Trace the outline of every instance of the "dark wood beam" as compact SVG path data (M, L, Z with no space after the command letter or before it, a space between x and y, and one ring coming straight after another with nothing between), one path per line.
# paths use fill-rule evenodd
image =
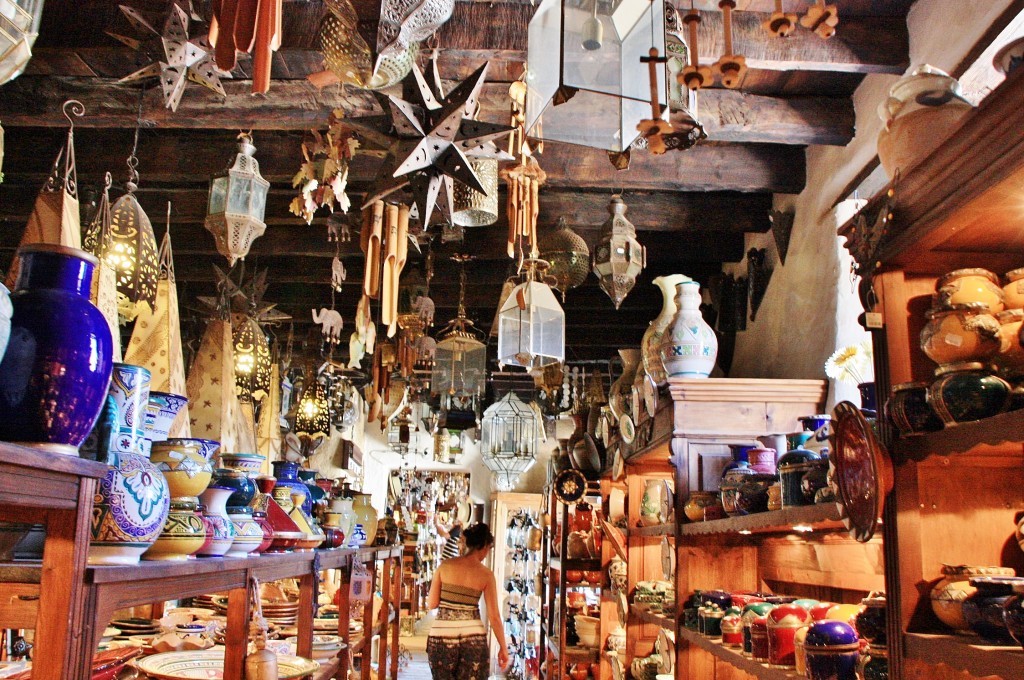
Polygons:
M547 144L540 163L548 175L548 186L598 190L695 191L719 191L800 193L805 184L805 155L803 147L771 144L701 144L689 150L657 156L642 152L634 153L630 169L616 172L602 150L572 145L551 143ZM224 131L196 130L143 130L139 142L141 185L203 183L223 171L236 152L235 135ZM58 128L10 128L5 137L5 172L11 181L26 183L46 176L66 134ZM116 182L123 181L126 159L133 145L131 129L98 129L78 129L75 136L80 182L97 182L110 170ZM277 131L254 136L262 175L273 182L290 182L301 163L300 131ZM360 153L349 167L352 182L370 182L376 177L379 160Z
M326 126L332 110L341 109L351 118L380 112L372 93L355 89L330 87L319 91L306 80L276 81L267 96L251 96L249 81L224 81L227 99L200 87L191 88L175 113L163 107L159 89L151 87L144 96L143 123L146 128L300 130ZM802 145L819 144L846 145L854 135L854 111L850 99L808 96L781 98L713 88L699 93L700 119L711 141L772 143ZM138 116L139 90L105 78L21 77L5 86L0 101L0 118L6 127L33 126L67 127L60 105L71 97L84 104L87 115L75 123L78 128L134 128ZM493 122L508 122L507 85L490 83L483 89L481 118Z

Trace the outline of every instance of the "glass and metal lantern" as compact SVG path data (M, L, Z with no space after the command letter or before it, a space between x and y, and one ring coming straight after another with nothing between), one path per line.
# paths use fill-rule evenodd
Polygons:
M481 333L465 315L465 294L466 276L464 267L460 273L460 295L457 316L438 335L430 384L432 393L440 395L442 408L450 408L454 402L464 407L469 400L482 396L485 387L486 371L486 346L481 340Z
M259 403L269 394L272 366L270 347L266 335L254 318L246 316L235 327L232 336L236 392L240 398Z
M538 279L538 268L546 268L547 263L543 261L529 261L525 280L514 288L501 306L498 317L498 364L520 366L532 369L563 361L565 352L565 315L548 283Z
M212 179L205 227L214 236L218 252L227 258L232 267L238 259L245 259L253 241L265 232L266 226L264 219L267 196L270 183L260 175L258 162L253 156L256 150L249 135L244 133L239 136L239 151L232 166L223 175Z
M486 191L481 193L460 182L455 183L453 195L454 205L451 216L453 224L465 227L477 227L495 224L498 219L498 159L482 158L480 159L470 159L469 163Z
M511 491L521 475L530 469L536 461L536 453L540 443L542 426L535 409L518 397L512 389L504 396L486 409L481 421L481 455L485 466L494 473L495 484L500 491Z
M634 285L637 277L646 265L646 250L637 240L634 225L625 218L627 207L620 196L614 196L608 206L610 217L602 226L602 237L594 249L593 269L601 288L612 300L617 310Z
M305 390L297 407L294 428L295 435L300 436L306 435L311 438L324 437L329 434L330 426L330 408L328 400L326 387L320 380L314 379Z
M43 8L43 0L0 0L0 85L12 80L22 73L32 55L31 49L37 36Z
M410 417L411 413L409 407L405 407L389 424L387 430L387 436L388 446L391 451L404 457L409 453L412 434L415 429L415 425Z
M543 0L529 24L527 69L526 128L530 136L546 140L560 141L620 152L626 150L640 136L636 125L651 114L650 83L640 57L647 57L652 46L665 55L665 3L646 0ZM665 69L658 69L658 93L665 93ZM666 101L659 101L664 110Z

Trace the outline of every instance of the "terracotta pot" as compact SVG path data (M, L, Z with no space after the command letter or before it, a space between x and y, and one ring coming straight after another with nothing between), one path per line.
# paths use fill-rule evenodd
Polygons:
M991 313L996 314L1004 309L1005 294L999 284L999 279L993 272L979 268L958 269L946 274L937 281L936 288L939 305L947 308L957 304L974 303L983 303L988 307Z
M930 359L940 365L969 361L980 361L990 358L998 352L1001 344L999 322L989 311L988 307L980 303L968 303L942 309L933 309L928 314L929 320L920 335L921 348Z

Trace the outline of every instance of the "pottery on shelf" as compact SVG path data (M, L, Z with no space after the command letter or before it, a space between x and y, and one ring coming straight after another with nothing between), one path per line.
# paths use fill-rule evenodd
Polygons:
M751 468L757 473L773 475L777 473L776 454L776 449L757 446L746 451Z
M946 426L983 419L1001 413L1009 407L1011 396L1011 387L1008 382L995 375L980 362L966 362L938 367L935 372L936 378L928 388L928 402Z
M751 646L752 642L751 635L751 623L758 618L764 619L767 615L776 605L762 601L748 603L741 609L741 620L743 627L743 654L750 657L752 653ZM765 639L765 658L767 661L767 639ZM767 636L767 630L765 627L765 636Z
M993 272L979 268L958 269L946 274L939 279L936 284L937 299L940 306L948 308L954 305L968 303L981 303L987 306L992 314L996 314L1004 309L1005 295L998 278Z
M795 448L782 455L778 460L778 470L780 475L782 488L782 504L784 508L813 505L813 493L810 498L806 497L803 491L803 477L810 471L815 468L820 458L817 454L804 448L802 444L797 444Z
M208 486L212 477L213 469L209 459L206 447L201 440L182 438L176 438L159 442L154 442L150 456L151 460L165 477L172 498L186 497L195 500Z
M617 422L622 415L632 415L632 386L641 363L641 350L633 348L617 350L622 362L622 372L609 388L608 405Z
M233 542L226 554L227 557L245 557L257 553L264 541L264 531L261 525L254 520L252 508L246 506L236 507L229 508L228 517L232 524L235 533Z
M1024 268L1019 268L1007 272L1004 276L1006 283L1003 287L1005 309L1024 309Z
M155 542L143 555L143 560L168 561L185 561L205 545L207 525L197 513L197 502L190 498L175 498L170 501L170 510L161 532Z
M726 516L721 500L719 492L703 491L691 491L683 510L688 520L692 522L697 522L721 519Z
M117 452L113 463L104 478L100 480L94 500L91 539L88 560L92 565L129 565L138 563L140 557L157 539L163 530L170 508L170 491L165 477L150 460L138 453Z
M861 656L858 667L858 680L889 680L888 651L885 645L869 645Z
M378 522L377 512L370 503L371 497L369 494L361 493L357 493L354 500L353 507L356 522L361 525L367 537L365 544L369 544L372 539L376 534L376 530Z
M346 544L347 544L355 524L355 516L353 510L354 499L349 497L334 498L331 502L331 512L338 515L337 527L343 534L346 538Z
M266 459L265 455L257 453L238 453L234 452L230 453L225 452L220 454L221 464L223 468L237 470L251 477L254 477L260 474L263 464Z
M79 449L79 456L85 459L108 463L110 462L110 455L114 448L114 440L118 432L119 417L117 403L113 396L108 393L98 419L87 437Z
M226 505L229 514L237 508L248 507L252 501L257 491L255 482L244 473L240 471L224 468L216 468L214 472L212 484L220 487L233 489L233 493L227 498Z
M1014 640L1024 648L1024 585L1013 585L1014 594L1003 603L1003 619L1009 633Z
M761 663L768 663L770 659L770 645L768 627L768 622L766 616L754 616L747 627L749 628L750 648L750 657L755 661Z
M936 415L927 399L928 383L924 382L911 382L895 385L892 389L892 395L886 403L884 409L885 414L903 437L941 430L943 426L942 420Z
M667 384L668 376L660 352L660 347L665 333L677 311L675 300L677 284L691 279L681 274L674 274L657 277L651 282L658 287L662 295L662 307L657 317L652 320L641 341L641 355L643 368L646 373L659 388Z
M303 504L305 512L312 513L312 502L309 498L309 491L307 487L298 477L299 464L295 462L280 460L271 462L274 476L277 480L273 492L274 497L280 502L284 499L291 503L291 489L297 490L303 494Z
M921 349L930 359L941 366L949 364L970 361L980 361L988 359L999 351L1001 344L999 323L984 303L965 303L946 308L934 308L927 313L928 320L920 335Z
M955 565L943 565L941 572L943 576L930 591L930 600L932 610L940 621L956 631L968 631L969 627L962 611L963 601L976 592L976 588L969 583L970 579L977 576L1014 576L1014 569L1006 567Z
M113 347L110 329L102 313L89 300L91 280L97 259L82 250L55 245L33 244L19 248L17 255L20 267L15 289L11 296L10 335L0 368L0 440L20 442L62 453L74 454L90 432L106 400L113 365L112 358Z
M857 680L856 670L858 665L860 641L857 633L853 626L841 621L832 621L826 620L811 624L804 640L804 649L806 656L806 677L812 680Z
M196 553L198 557L215 558L224 556L230 549L234 540L235 534L234 526L227 515L226 501L235 492L233 488L216 486L212 484L200 496L202 502L206 507L204 515L213 527L213 540Z
M1000 348L997 354L993 357L993 361L1004 375L1019 375L1024 373L1024 347L1020 342L1021 329L1024 324L1024 309L1007 309L997 314L996 318L1000 325Z
M748 461L740 460L729 464L733 466L723 474L720 484L721 501L726 514L731 517L741 516L747 514L739 505L739 490L744 479L757 473L751 469Z
M701 300L699 283L692 281L684 281L677 284L675 303L677 307L676 313L664 334L659 350L668 376L684 378L707 378L714 369L718 351L718 340L713 330L703 318L700 309Z
M969 582L977 591L964 600L962 609L965 621L972 631L979 635L983 644L1011 646L1016 644L1007 627L1003 606L1014 594L1014 589L1024 587L1024 578L1005 576L976 576L970 578Z
M887 640L886 625L886 598L884 593L872 593L866 598L862 599L863 610L856 616L855 624L859 637L869 643L885 646Z
M146 409L146 419L145 423L146 437L153 442L165 441L168 437L170 429L182 408L188 404L188 397L165 392L151 391Z
M118 406L118 431L114 439L114 447L117 452L137 453L148 457L150 453L149 446L145 444L146 436L145 424L146 410L149 400L151 375L149 370L143 367L115 362L111 376L110 391Z
M254 500L254 508L266 512L266 520L272 530L272 540L270 546L264 549L264 552L271 553L290 552L303 536L295 522L290 518L285 508L271 495L276 485L276 480L272 477L258 477L257 484L260 492ZM287 495L287 510L292 509L291 496Z
M795 667L795 657L794 638L796 630L810 622L810 616L806 610L793 604L785 604L774 608L767 614L767 622L769 657L768 661L770 665L778 667Z

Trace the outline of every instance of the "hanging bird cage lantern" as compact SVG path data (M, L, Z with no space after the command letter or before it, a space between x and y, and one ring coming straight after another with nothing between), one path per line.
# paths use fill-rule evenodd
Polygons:
M435 358L430 381L431 393L441 395L442 407L450 408L454 400L463 404L468 400L481 396L485 390L486 368L486 346L481 340L480 333L466 316L465 305L466 276L464 263L468 258L456 256L456 260L464 265L460 273L460 290L457 316L438 334L435 352Z
M259 403L269 394L272 365L270 346L265 333L253 317L246 315L234 329L232 340L234 347L234 366L236 391L239 398Z
M490 158L469 159L469 164L479 179L485 191L480 192L460 182L455 183L452 213L451 217L453 224L465 227L476 227L492 225L498 221L498 160Z
M481 420L481 453L484 464L493 473L496 485L500 491L511 491L521 475L528 471L535 463L541 437L541 424L534 408L519 398L512 389L504 396L486 409Z
M619 195L615 195L608 206L610 217L602 226L602 237L594 249L593 268L602 289L612 300L617 310L633 287L637 277L646 265L646 252L644 247L637 241L635 227L625 216L627 206Z
M156 298L158 278L160 269L159 254L154 232L149 218L142 208L134 194L138 187L139 175L137 171L138 162L134 149L128 160L129 179L126 185L127 192L115 201L111 208L110 241L104 257L117 276L118 313L122 324L136 318L139 312L138 306L145 301L152 311Z
M525 280L514 288L502 304L498 317L498 364L536 368L563 361L565 353L565 315L549 285L539 273L549 265L542 260L529 260Z
M590 251L583 238L569 228L565 218L560 216L556 229L541 240L540 246L541 256L550 263L549 273L556 281L556 288L561 292L564 303L567 291L582 285L590 271Z
M319 379L315 379L305 390L297 408L294 427L295 434L300 437L304 435L311 438L321 438L327 436L330 430L330 407L327 397L327 391L325 386Z
M409 454L412 433L415 429L414 425L409 416L410 411L407 406L390 422L387 432L387 440L389 449L393 452L403 457Z
M43 9L43 0L0 0L0 85L12 80L22 73L32 55L31 49L37 37Z
M650 113L650 85L642 76L640 60L652 46L665 53L665 3L646 0L543 0L529 24L527 65L526 128L530 136L545 140L561 141L623 153L638 137L637 125ZM665 73L661 68L658 73L658 92L663 94L660 104L664 109Z
M248 133L239 134L239 152L236 156L233 164L224 174L213 179L211 183L207 216L204 227L214 235L218 252L227 258L232 267L238 259L245 259L253 241L265 232L266 226L264 219L266 204L270 183L260 175L258 162L253 155L256 150Z

